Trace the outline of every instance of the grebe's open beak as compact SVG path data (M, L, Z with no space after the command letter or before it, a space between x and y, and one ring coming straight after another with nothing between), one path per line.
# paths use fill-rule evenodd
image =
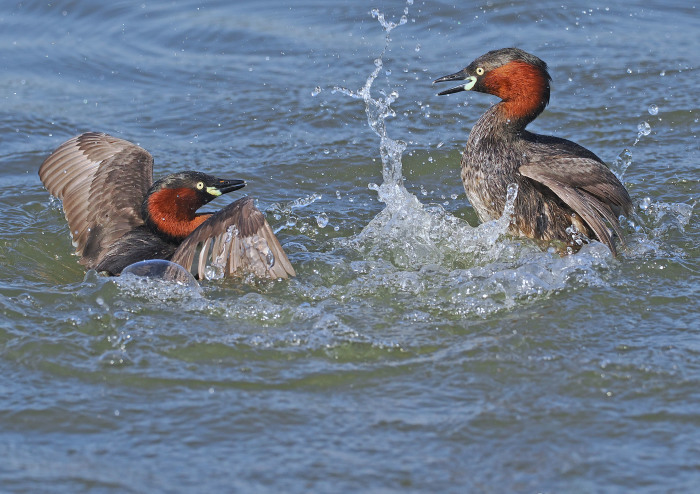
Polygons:
M245 187L246 183L244 180L225 180L221 179L216 181L214 185L207 187L207 192L213 196L217 196L237 190Z
M443 82L460 80L467 82L464 84L441 92L437 95L445 95L463 91L468 91L473 88L477 81L477 76L468 75L465 69L456 73L444 76L437 79L432 84Z

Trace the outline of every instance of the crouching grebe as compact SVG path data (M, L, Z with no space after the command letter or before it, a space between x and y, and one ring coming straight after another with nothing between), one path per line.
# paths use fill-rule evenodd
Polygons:
M217 197L244 187L246 181L219 179L200 172L189 171L172 174L153 182L153 157L144 149L130 142L101 133L88 132L66 141L47 158L39 169L39 176L49 192L61 200L80 262L88 268L118 276L124 268L139 261L158 259L170 260L190 271L198 246L203 245L196 271L201 279L208 256L217 257L227 276L250 273L263 278L285 278L295 275L295 271L263 215L255 206L252 197L243 197L214 213L197 213L198 209ZM215 247L210 254L208 249L213 241Z

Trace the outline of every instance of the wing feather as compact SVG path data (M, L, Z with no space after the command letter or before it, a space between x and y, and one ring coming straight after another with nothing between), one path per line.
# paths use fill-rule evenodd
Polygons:
M197 265L197 276L204 279L206 264L218 266L225 276L235 276L251 273L258 277L275 279L288 277L296 274L281 245L263 215L255 206L253 198L245 197L230 204L210 217L182 242L171 259L189 270L193 264L197 248L201 245Z
M619 214L629 214L632 208L632 202L626 189L607 167L594 159L568 156L549 156L546 161L531 161L519 168L519 172L524 176L545 185L585 221L601 242L608 246L615 256L616 250L611 233L606 223L611 227L623 243L622 233L618 219Z
M62 201L65 214L77 252L81 257L81 262L90 268L97 266L112 244L135 227L143 224L140 209L147 192L152 184L153 158L147 151L132 143L103 133L89 132L75 137L62 144L44 161L39 170L39 175L47 190Z

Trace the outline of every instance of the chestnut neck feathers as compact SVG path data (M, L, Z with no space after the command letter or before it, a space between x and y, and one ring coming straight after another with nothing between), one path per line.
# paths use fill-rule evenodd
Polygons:
M513 130L518 131L523 129L543 111L549 102L550 92L550 77L546 69L546 64L534 65L522 60L514 60L487 72L483 79L484 92L500 97L502 100L497 106L499 113L508 121L512 123Z
M215 197L207 193L205 185L208 181L206 175L195 172L182 172L165 177L155 182L148 192L142 206L142 216L149 228L165 240L174 243L180 243L212 214L197 214L197 210L209 202Z
M195 210L204 205L193 189L183 188L176 189L163 189L150 194L144 203L146 213L144 218L149 227L158 234L176 242L182 241L207 219L208 214L197 214Z

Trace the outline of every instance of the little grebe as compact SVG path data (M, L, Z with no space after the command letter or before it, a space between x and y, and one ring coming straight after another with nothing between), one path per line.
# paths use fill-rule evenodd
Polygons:
M240 199L214 213L196 213L198 209L217 197L244 187L246 181L218 179L204 173L191 171L176 173L153 182L153 157L144 149L130 142L102 133L89 132L68 140L53 152L40 166L39 175L48 191L61 200L80 262L88 268L118 276L128 265L144 260L163 259L177 263L189 270L192 266L198 246L203 244L197 270L201 279L208 255L224 264L224 275L252 273L259 277L286 278L296 273L269 225L250 197ZM208 253L212 240L217 251Z
M508 186L515 183L518 187L510 233L546 242L555 241L563 242L574 252L581 244L579 233L602 242L616 255L613 233L623 240L618 216L629 214L632 208L630 196L620 181L594 153L575 143L561 138L534 134L524 129L545 109L549 101L551 79L544 61L517 48L506 48L488 52L457 73L438 78L434 83L460 80L466 83L438 94L442 95L471 90L495 95L503 100L487 110L472 128L461 161L461 176L467 196L482 222L499 218L504 212Z

